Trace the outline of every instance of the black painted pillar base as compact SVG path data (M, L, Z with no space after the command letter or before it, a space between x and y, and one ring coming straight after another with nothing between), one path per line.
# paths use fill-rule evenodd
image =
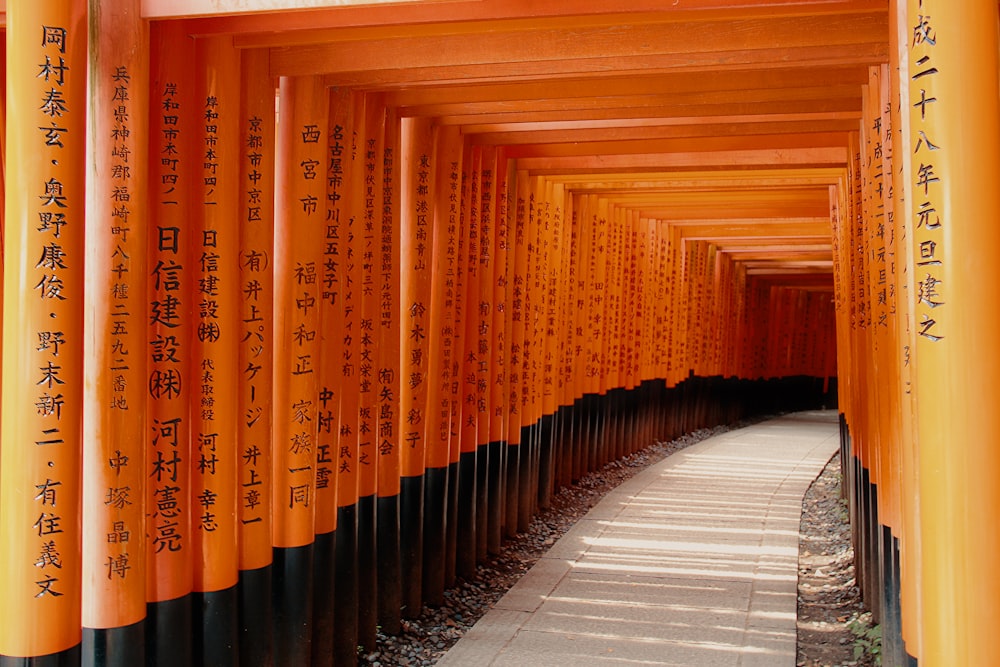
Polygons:
M533 432L531 426L521 426L521 440L518 456L518 499L517 532L526 532L529 528L532 515L532 468L530 442Z
M400 612L403 618L410 619L418 618L422 611L422 589L423 577L425 476L401 477L401 485L399 507L399 547L401 574L401 607Z
M488 456L486 516L486 548L488 554L496 554L500 552L502 536L502 519L505 507L504 502L505 488L503 476L503 464L506 442L494 441L489 443L487 447Z
M84 667L129 667L142 664L145 659L145 621L142 620L127 626L103 629L83 628L82 635L80 664Z
M506 506L504 528L504 537L513 538L518 532L519 478L519 467L520 445L507 444L506 459L507 463L505 481L506 486L505 497Z
M271 602L272 577L270 565L252 570L244 570L239 573L238 602L240 623L239 628L239 653L241 664L268 667L273 666L273 648Z
M194 642L195 663L222 667L239 665L238 600L236 585L218 591L196 592L192 594Z
M476 450L476 534L476 563L485 563L488 553L489 495L489 461L490 453L489 444L479 444Z
M356 504L338 507L337 526L337 536L335 545L334 588L336 595L334 607L334 621L333 662L337 665L354 665L357 660L358 633L357 520L357 511Z
M461 452L458 467L458 497L457 520L456 557L456 576L463 578L471 578L475 573L476 567L477 489L476 460L477 452Z
M272 597L274 628L274 664L279 667L303 667L311 662L313 594L312 578L313 566L313 544L294 547L277 547L273 549L274 557L272 567Z
M422 553L422 600L430 605L439 606L444 603L446 546L447 540L447 522L446 518L448 483L448 468L427 468L424 477L424 496L423 519L424 523ZM402 521L407 521L408 511L404 509ZM406 491L404 486L404 501Z
M537 493L537 504L540 509L547 509L550 505L553 488L553 460L554 454L553 449L554 415L542 415L538 428L539 434L539 467Z
M445 587L450 588L455 585L457 568L458 514L459 492L459 474L460 466L458 461L449 464L447 479L446 520L445 581Z
M334 626L335 586L334 575L336 544L336 530L327 533L317 534L314 541L313 572L313 585L314 591L312 628L312 667L326 667L332 664L334 647Z
M376 523L377 527L377 547L376 551L377 571L378 623L384 633L390 635L398 635L401 631L401 617L402 595L400 548L400 495L377 497Z
M357 504L358 596L358 644L364 653L374 650L376 645L378 618L378 590L376 554L377 547L376 504L376 495L360 497Z
M0 656L0 667L76 667L81 664L81 645L77 645L60 652L43 656L23 657Z
M145 632L146 642L146 664L152 667L187 667L193 663L192 637L191 633L192 621L191 598L189 594L172 600L148 603Z

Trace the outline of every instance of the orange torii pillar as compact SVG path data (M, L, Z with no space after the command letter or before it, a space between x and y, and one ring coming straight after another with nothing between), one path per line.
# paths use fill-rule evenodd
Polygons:
M491 487L491 503L496 503L495 515L491 504L491 518L488 547L491 553L498 553L508 518L509 469L508 464L508 396L509 386L508 363L510 333L508 312L509 238L509 207L510 185L513 175L514 162L508 159L503 148L498 148L496 166L494 172L495 187L494 194L493 240L492 331L492 372L490 386L490 430L489 441L493 449L490 454L491 478L496 488ZM497 520L497 526L492 523L494 515Z
M358 389L359 393L358 444L358 472L359 494L357 509L358 519L358 645L369 651L375 646L378 619L376 533L378 465L378 363L377 344L379 308L378 275L380 255L379 250L379 235L381 230L382 158L384 139L385 108L379 95L364 95L364 106L357 116L361 143L359 149L363 165L363 180L360 194L361 224L359 234L361 241L361 290L358 338Z
M555 465L558 443L556 436L558 432L557 422L558 396L557 358L561 341L558 324L559 317L558 280L562 259L563 219L562 215L565 192L564 186L547 180L543 205L541 251L546 260L544 271L539 273L539 283L541 288L540 315L539 322L542 346L539 351L541 369L539 386L541 422L539 428L539 468L537 496L539 507L543 509L549 507L555 484Z
M274 562L273 569L274 654L287 660L287 664L307 664L311 658L313 597L312 578L315 516L319 379L322 348L319 333L320 268L325 215L322 204L326 190L322 167L326 162L327 94L319 79L282 77L279 82L279 119L276 144L274 283L274 382L272 492Z
M424 376L426 386L425 429L424 517L421 583L423 600L434 605L442 605L445 585L447 531L451 523L447 518L449 481L452 476L450 446L453 425L451 395L452 367L455 362L453 323L456 278L458 269L459 196L459 168L461 153L461 139L457 127L439 127L434 129L432 147L428 149L431 160L432 170L428 177L432 185L428 193L428 238L422 242L432 244L428 252L432 259L426 331L429 338L438 342L426 346ZM417 171L418 187L422 168Z
M566 189L563 205L565 248L560 282L561 334L564 338L557 361L557 372L560 389L560 416L559 421L560 457L556 475L556 484L561 487L569 486L572 482L573 466L577 426L577 411L576 402L579 397L576 390L575 354L578 310L576 306L577 299L576 278L579 246L574 193Z
M522 414L521 397L522 367L522 350L524 339L524 275L526 268L526 203L523 192L526 185L526 173L513 171L513 198L514 207L508 229L507 268L507 300L505 304L507 316L503 333L507 342L505 358L506 411L505 418L507 435L505 501L505 536L512 537L525 528L520 519L521 494L520 469L523 450L522 439Z
M100 23L91 46L90 141L95 148L88 163L86 295L85 328L90 332L85 341L84 373L91 383L84 396L83 509L83 585L82 596L83 664L132 665L145 661L146 572L145 487L144 447L146 396L146 294L148 270L146 259L147 228L146 221L147 184L144 175L148 146L148 31L139 19L139 0L130 0L94 17Z
M151 182L148 240L148 352L146 460L147 603L146 643L148 660L159 665L187 665L193 660L191 602L194 563L193 540L195 508L191 491L192 459L190 398L195 386L192 381L194 285L195 193L200 191L199 171L204 147L196 141L200 117L194 80L195 46L180 24L155 24L151 29L149 176Z
M455 262L448 261L449 271L454 264L454 275L447 274L452 280L446 281L446 287L452 285L445 293L449 297L445 302L445 317L452 344L449 382L444 391L451 407L451 427L448 446L448 493L445 520L447 524L445 535L445 559L444 566L445 586L453 586L458 569L458 506L459 482L462 452L461 428L462 424L462 356L465 344L465 285L466 281L465 220L462 205L465 188L465 157L464 140L461 134L448 130L441 130L447 134L439 148L447 151L451 167L448 174L448 258L454 247Z
M402 121L402 139L400 205L401 217L399 241L401 261L400 270L400 326L401 375L399 405L400 453L400 563L402 571L402 614L407 618L418 618L422 609L425 465L429 435L428 426L437 407L428 403L429 386L437 381L431 369L429 336L435 329L432 291L435 280L444 277L434 270L441 256L434 254L434 206L436 165L433 127L429 119L408 119ZM436 520L443 526L443 515Z
M955 3L938 0L913 1L895 18L900 42L909 45L904 67L907 94L903 97L910 116L903 128L910 168L903 172L911 233L914 287L910 295L916 339L913 355L920 528L921 666L989 664L996 660L1000 609L1000 574L995 566L1000 537L992 523L1000 507L1000 488L995 479L1000 467L1000 415L995 408L995 382L1000 373L1000 351L996 344L996 292L983 288L1000 282L1000 269L993 252L1000 244L1000 190L995 186L1000 173L1000 99L996 3L983 0Z
M6 165L16 165L6 183L4 246L4 298L2 432L0 470L0 574L7 614L0 630L0 659L11 664L59 664L80 661L81 624L80 491L84 365L84 265L87 33L85 1L58 4L18 3L7 10L7 81L9 85Z
M458 463L458 494L456 558L456 575L468 578L474 574L477 561L477 544L478 514L481 509L477 471L478 447L478 416L476 408L475 383L476 351L478 342L478 264L479 232L478 191L481 154L479 149L471 149L466 142L464 149L460 207L462 221L460 243L460 262L462 278L457 305L461 310L457 332L461 337L458 378L461 417L456 427L460 455Z
M400 229L400 122L395 109L385 109L383 122L381 160L382 168L376 290L378 295L377 374L377 461L378 482L377 495L378 622L385 633L395 635L401 631L402 586L399 536L400 530L401 439L400 390L402 370L401 364ZM373 128L365 128L370 137Z
M195 204L197 227L192 243L193 293L191 391L192 438L191 477L192 532L195 562L193 585L193 624L195 661L221 665L238 662L237 601L238 560L237 543L237 419L238 393L236 386L240 325L239 226L237 221L239 182L240 55L223 37L196 41L196 96L189 112L198 114L195 155L202 158Z
M239 256L241 307L238 362L239 394L237 444L238 466L239 632L239 654L241 662L265 664L272 659L271 570L272 487L271 482L274 355L273 330L274 278L273 270L274 244L275 87L268 73L267 51L247 50L242 53L241 78L239 209L237 218L240 222Z
M359 387L361 332L363 239L362 234L363 201L360 196L363 186L363 137L364 95L343 89L332 89L330 105L331 148L337 145L337 127L343 127L342 154L338 160L332 148L328 177L334 179L342 172L342 197L333 202L335 215L339 215L341 259L341 339L329 346L336 358L340 389L338 449L336 453L337 479L337 527L335 568L334 643L333 656L336 664L347 664L357 659L358 633L358 558L357 509L359 494L359 454L360 396ZM328 186L328 195L339 191Z
M478 314L476 382L477 410L480 416L478 442L484 465L479 477L484 483L483 496L485 505L481 521L482 533L478 537L477 551L482 561L488 553L499 553L501 540L501 524L503 505L503 445L499 435L500 427L494 415L493 390L498 372L498 339L502 340L504 330L495 328L497 308L503 305L495 300L500 263L496 251L498 222L497 218L498 180L499 167L497 149L492 146L483 146L480 182L480 246L479 259L480 285L477 309Z
M321 168L325 183L323 234L319 272L318 302L320 322L317 336L321 341L322 351L319 363L319 390L317 407L316 502L315 535L313 561L313 586L317 593L313 606L313 664L328 664L331 656L335 654L337 639L336 609L337 605L336 566L338 536L339 494L338 459L341 399L347 383L341 382L340 366L343 354L343 317L342 302L344 283L342 264L344 229L343 201L346 145L345 112L349 107L342 102L345 96L340 91L329 90L325 156Z
M884 632L883 640L887 645L886 653L900 665L920 654L920 601L919 584L920 540L918 522L916 447L914 432L911 353L915 345L911 300L905 297L913 288L913 255L908 239L913 229L905 193L910 154L905 147L904 129L909 123L909 109L901 106L906 74L899 66L900 60L907 60L907 46L912 36L907 30L890 30L889 99L889 127L882 128L886 159L896 166L886 174L893 193L891 219L895 245L893 252L894 259L889 301L895 316L889 323L894 327L895 384L897 415L898 458L901 526L894 546L899 576L900 628L896 646L890 646ZM905 4L892 0L890 4L890 16L899 16L900 11L905 12Z

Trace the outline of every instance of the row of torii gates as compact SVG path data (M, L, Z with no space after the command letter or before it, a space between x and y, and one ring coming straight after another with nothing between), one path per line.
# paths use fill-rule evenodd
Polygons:
M884 664L985 665L995 661L1000 593L997 567L1000 449L994 382L1000 373L996 323L1000 223L997 4L991 0L750 0L340 3L134 0L7 0L4 15L2 439L0 443L0 665L353 664L358 646L372 647L377 625L391 633L526 526L558 487L656 440L752 414L832 404L839 392L847 483L862 588L884 629Z

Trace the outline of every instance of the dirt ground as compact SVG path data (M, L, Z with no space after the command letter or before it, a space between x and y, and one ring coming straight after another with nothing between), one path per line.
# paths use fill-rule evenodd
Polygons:
M864 612L854 574L854 553L851 545L847 506L840 496L840 457L835 455L805 495L800 527L798 617L798 646L797 663L799 667L867 666L876 664L868 651L856 658L855 647L865 643L858 637L870 617Z

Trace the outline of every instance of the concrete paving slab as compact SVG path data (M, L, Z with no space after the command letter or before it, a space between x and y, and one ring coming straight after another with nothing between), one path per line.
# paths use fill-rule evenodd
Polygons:
M738 665L742 667L791 667L795 664L798 526L802 495L839 445L837 417L834 412L810 412L791 415L712 438L692 446L643 471L611 493L565 535L438 664L447 666L492 665L542 666L549 665Z

